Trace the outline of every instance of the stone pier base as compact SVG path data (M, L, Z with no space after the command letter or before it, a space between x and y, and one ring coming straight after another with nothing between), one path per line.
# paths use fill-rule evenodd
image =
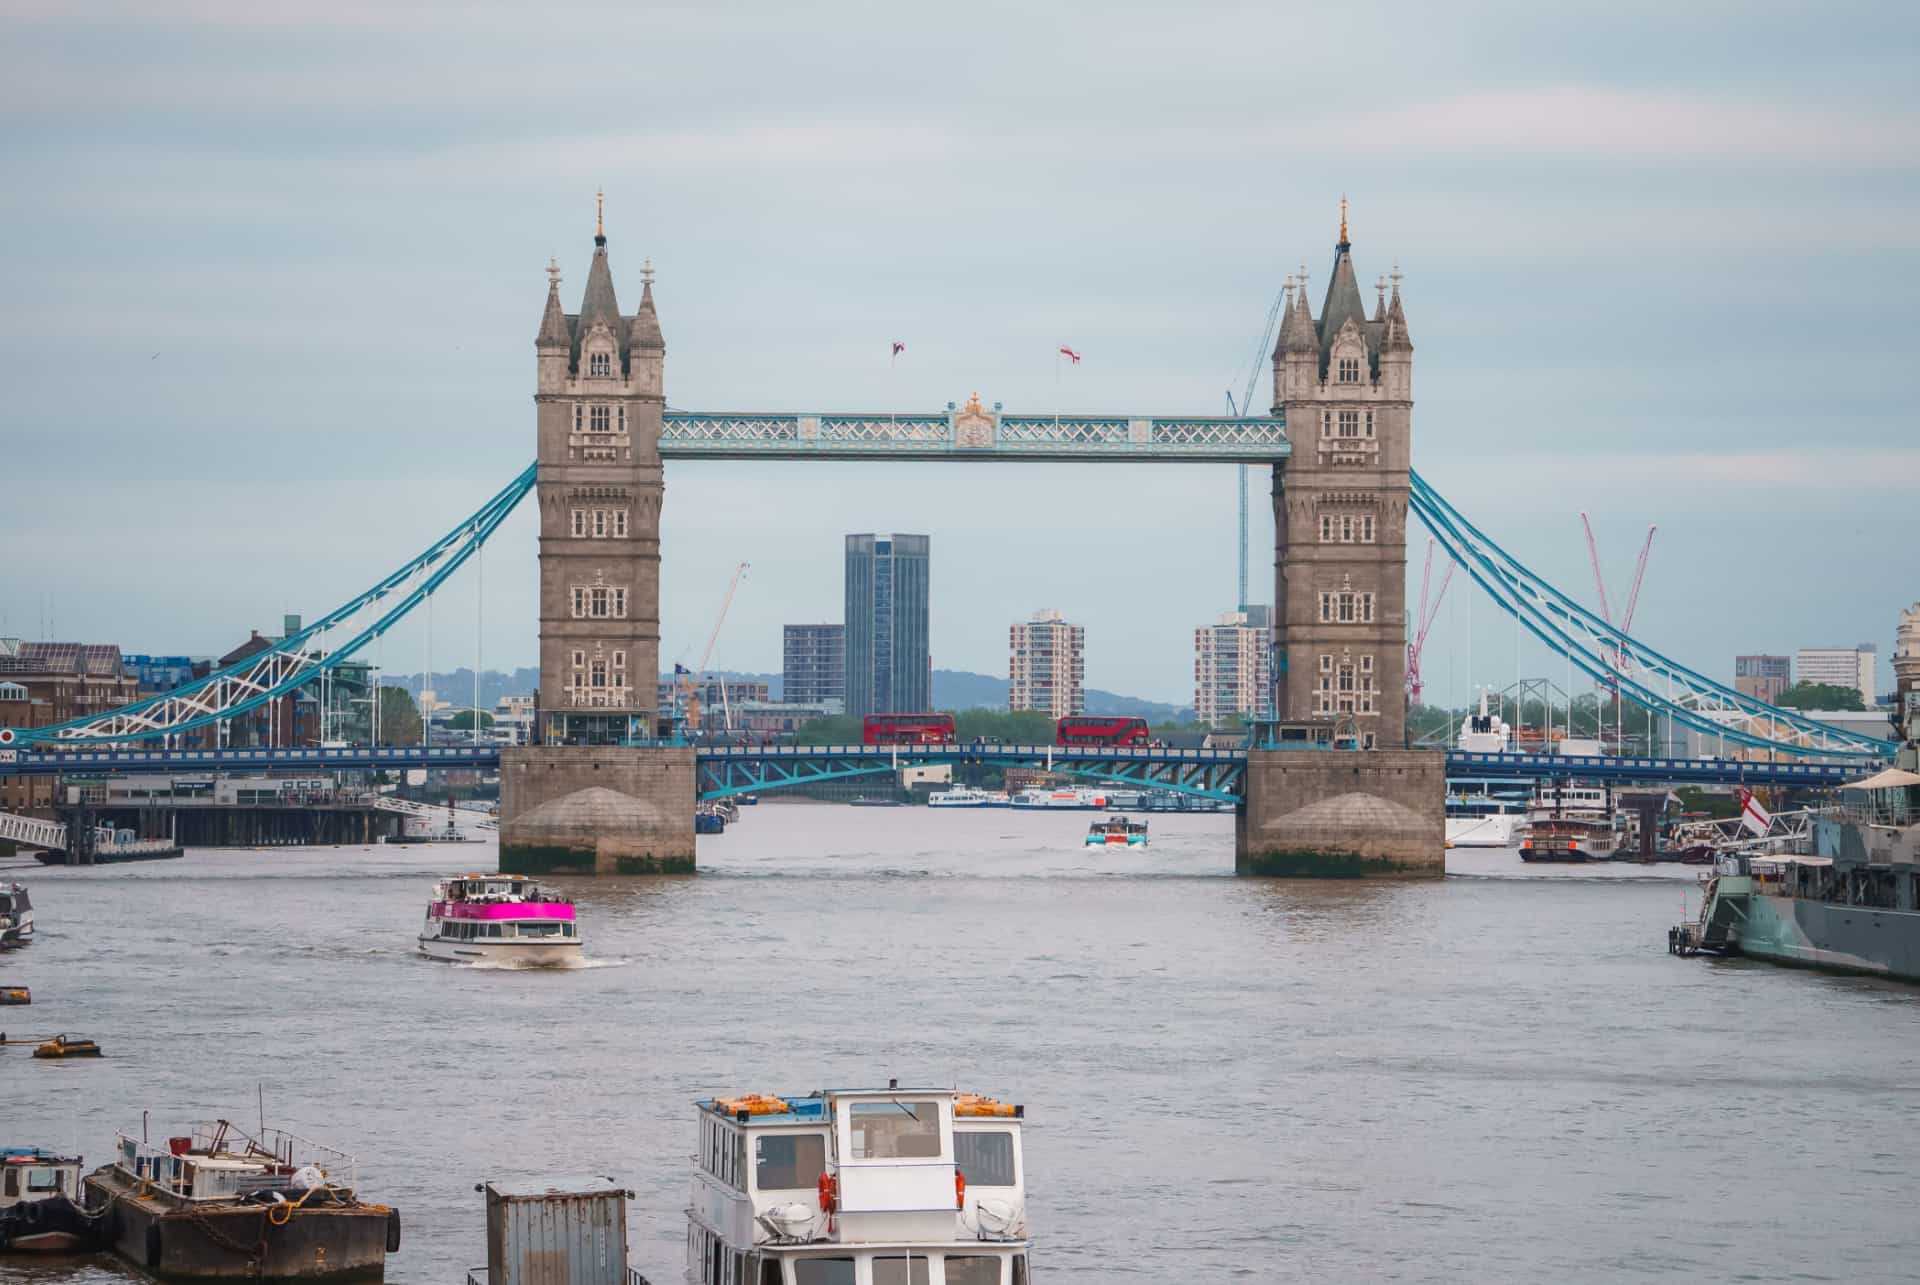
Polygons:
M549 746L501 750L500 869L502 873L626 875L693 872L695 865L695 762L692 748Z
M1236 873L1243 875L1342 878L1437 878L1445 875L1445 755L1438 751L1271 750L1250 752L1242 805L1236 821Z

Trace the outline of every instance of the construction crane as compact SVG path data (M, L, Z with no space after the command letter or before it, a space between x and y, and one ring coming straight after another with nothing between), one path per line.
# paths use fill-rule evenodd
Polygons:
M1415 619L1415 634L1407 644L1406 679L1414 705L1421 704L1423 688L1419 661L1430 629L1436 618L1456 564L1449 560L1438 592L1429 604L1429 594L1435 540L1429 538L1423 570L1420 604Z
M697 673L688 678L683 678L682 701L686 726L697 731L700 724L700 695L722 626L741 580L749 568L749 564L743 561L737 565L729 584L716 620L703 652Z
M1268 313L1261 342L1255 354L1242 394L1237 403L1230 389L1226 394L1231 417L1240 418L1248 415L1263 365L1270 361L1274 334L1280 314L1294 282L1290 273L1285 285L1275 298ZM1242 463L1238 468L1238 607L1244 613L1248 605L1249 542L1248 537L1248 466Z
M1580 514L1583 525L1592 568L1604 620L1624 634L1630 631L1657 526L1650 525L1638 557L1622 619L1616 624L1613 618L1597 549L1597 544L1588 514L1583 510ZM1631 663L1624 652L1616 648L1603 648L1603 657L1616 674L1624 673ZM1622 741L1624 712L1620 705L1619 683L1617 676L1610 684L1616 706L1616 738Z

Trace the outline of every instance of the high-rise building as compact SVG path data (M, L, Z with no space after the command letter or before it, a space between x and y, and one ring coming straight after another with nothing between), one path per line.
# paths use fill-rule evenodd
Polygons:
M1854 648L1801 648L1797 654L1795 666L1799 682L1855 689L1859 691L1864 703L1873 704L1876 697L1875 688L1877 645L1863 642Z
M1735 689L1742 694L1770 703L1776 703L1779 697L1792 683L1790 657L1755 654L1735 656Z
M1045 609L1035 612L1028 621L1010 625L1009 693L1008 706L1011 711L1039 711L1056 719L1084 713L1084 626L1067 622L1059 610Z
M931 678L929 639L929 536L909 534L851 534L845 537L845 700L848 715L924 712L931 707Z
M1212 625L1196 629L1194 670L1196 719L1200 724L1212 727L1272 717L1271 631L1269 607L1252 605L1245 610L1221 614Z
M1344 212L1321 315L1313 318L1303 280L1288 291L1273 362L1275 409L1284 414L1294 452L1273 474L1273 509L1276 526L1275 644L1280 656L1279 719L1350 721L1361 748L1400 748L1405 744L1406 522L1410 499L1411 344L1396 271L1391 294L1380 280L1375 313L1368 317L1354 265Z
M841 624L791 624L784 626L782 703L844 706L846 695L846 627Z
M615 744L653 735L658 665L659 518L664 487L657 443L662 429L664 343L652 296L650 266L642 272L643 290L636 314L623 317L617 304L603 227L598 228L578 314L563 312L557 266L549 266L549 290L535 343L540 585L540 675L535 736L551 745Z

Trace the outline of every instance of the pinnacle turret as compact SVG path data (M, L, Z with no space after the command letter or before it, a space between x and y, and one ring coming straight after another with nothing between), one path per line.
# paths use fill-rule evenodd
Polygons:
M664 340L657 316L652 292L653 270L650 259L644 262L642 271L643 292L639 307L630 325L630 345L634 349L658 352L664 350Z
M1283 345L1286 352L1318 353L1319 349L1319 340L1306 295L1306 274L1303 266L1298 278L1298 289L1296 301L1287 324L1283 329Z
M1412 346L1402 305L1399 284L1401 276L1397 264L1391 276L1393 283L1381 345L1382 351L1403 352L1412 352Z
M570 344L570 336L558 291L560 277L557 260L551 260L547 272L549 276L549 291L536 341L536 349L566 349Z
M1293 321L1294 303L1294 279L1291 273L1287 275L1284 288L1284 307L1277 330L1275 347L1272 354L1272 360L1277 363L1282 360L1285 352L1287 337Z

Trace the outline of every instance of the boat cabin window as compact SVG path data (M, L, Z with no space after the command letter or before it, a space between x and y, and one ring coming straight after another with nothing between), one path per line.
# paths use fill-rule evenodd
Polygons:
M28 1170L27 1181L27 1192L48 1192L64 1190L64 1175L59 1169L45 1168L36 1168Z
M840 1258L805 1258L794 1260L794 1275L795 1285L855 1285L854 1259L850 1257Z
M995 1256L950 1256L945 1259L945 1278L948 1285L1001 1285L1000 1265L1003 1260Z
M852 1154L854 1160L937 1158L941 1153L939 1105L930 1101L857 1101L848 1104Z
M1029 1282L1026 1259L1024 1254L1014 1256L1012 1264L1012 1285L1029 1285Z
M18 1168L8 1167L4 1173L4 1195L9 1196L19 1196L19 1172Z
M561 921L548 920L544 921L523 921L518 924L519 935L523 937L546 937L563 935Z
M909 1259L904 1256L892 1257L876 1254L871 1262L871 1275L872 1285L929 1285L929 1258L917 1255Z
M825 1137L814 1135L772 1135L755 1137L755 1187L761 1191L814 1189L825 1166Z
M969 1187L987 1186L1010 1187L1018 1185L1012 1133L1007 1131L978 1132L956 1129L954 1137L956 1165L965 1177Z

